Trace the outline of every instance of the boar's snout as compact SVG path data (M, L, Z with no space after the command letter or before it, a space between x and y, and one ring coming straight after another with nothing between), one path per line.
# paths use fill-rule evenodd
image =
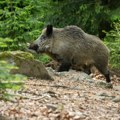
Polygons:
M30 44L29 49L33 50L37 52L38 52L39 46L36 44Z

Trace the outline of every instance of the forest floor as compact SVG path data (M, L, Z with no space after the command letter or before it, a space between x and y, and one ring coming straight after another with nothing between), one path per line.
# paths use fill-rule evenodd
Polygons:
M73 70L68 71L70 72L63 72L59 73L55 72L52 71L51 73L55 81L39 80L30 78L30 79L25 82L25 88L15 93L17 96L10 101L0 101L0 113L1 115L0 120L54 120L120 120L120 77L115 76L117 75L112 76L113 89L107 88L105 86L105 81L104 77L100 74L93 74L90 76L84 73L75 71ZM7 117L2 117L2 116L6 116Z

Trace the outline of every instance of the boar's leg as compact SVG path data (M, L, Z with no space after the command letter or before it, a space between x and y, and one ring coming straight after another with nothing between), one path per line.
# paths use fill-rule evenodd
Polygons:
M107 74L105 74L106 82L109 82L107 83L111 82L110 75L110 73L108 69Z
M107 67L106 67L99 65L95 65L98 70L105 76L107 84L108 83L112 82L111 81L110 77L110 73Z
M82 71L89 75L91 74L91 66L84 65L83 68L84 70Z
M60 72L65 71L69 71L69 70L71 66L71 64L67 62L62 62L57 71Z

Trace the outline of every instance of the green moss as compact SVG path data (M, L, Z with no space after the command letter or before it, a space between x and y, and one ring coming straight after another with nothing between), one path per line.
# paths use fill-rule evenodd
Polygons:
M32 60L34 59L34 57L31 53L20 51L4 51L6 52L1 52L0 55L0 59L5 59L14 58L12 59L17 58L22 58Z

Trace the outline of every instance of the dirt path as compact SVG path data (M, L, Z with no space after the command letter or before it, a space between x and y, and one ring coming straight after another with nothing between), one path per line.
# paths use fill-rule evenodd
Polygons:
M53 73L54 79L54 81L49 81L32 79L27 81L26 80L25 87L23 90L16 92L17 96L12 102L8 102L0 101L0 111L1 115L6 116L10 119L15 120L120 120L120 78L115 76L111 79L115 80L113 82L113 89L109 89L105 88L103 82L105 81L101 75L97 75L92 79L87 75L83 73L77 72L72 70L68 72L58 73ZM95 80L97 79L102 79L100 80ZM2 116L0 120L4 119L2 118Z

